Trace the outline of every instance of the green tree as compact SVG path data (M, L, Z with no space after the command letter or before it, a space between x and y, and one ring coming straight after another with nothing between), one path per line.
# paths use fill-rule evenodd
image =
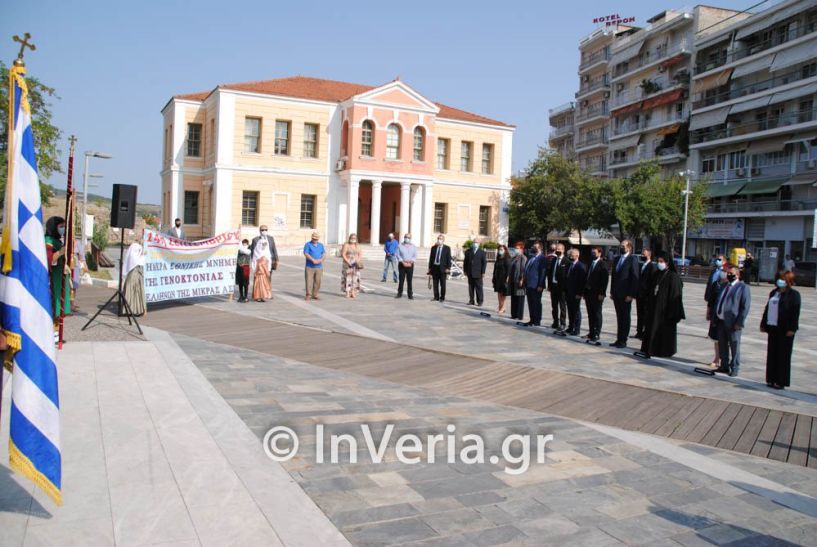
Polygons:
M509 202L509 220L511 233L519 237L545 237L553 227L549 222L552 211L557 204L552 198L554 190L553 178L549 176L550 167L554 154L544 149L540 149L537 158L531 161L528 166L520 176L513 177L511 183L512 187Z
M32 123L38 162L41 195L43 204L48 205L52 196L51 187L42 181L48 180L53 173L62 173L59 158L58 142L61 137L61 130L53 124L50 100L59 98L54 89L42 83L36 78L26 77L32 116ZM0 61L0 200L4 200L7 174L8 116L8 81L9 77L7 67Z

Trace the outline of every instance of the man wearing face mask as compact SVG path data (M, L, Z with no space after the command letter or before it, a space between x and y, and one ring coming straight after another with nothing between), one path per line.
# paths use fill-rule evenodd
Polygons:
M394 297L398 299L402 297L404 285L407 287L407 295L409 300L413 300L413 292L412 283L414 266L417 256L416 246L411 243L411 233L405 234L403 242L398 246L396 254L398 260L399 282L397 295Z
M182 227L182 222L180 218L176 218L173 225L167 234L177 239L185 239L185 234Z
M574 336L579 336L581 325L581 308L580 304L584 293L586 282L587 272L585 266L579 260L580 252L576 249L572 249L568 252L569 264L565 278L566 298L566 302L569 320L568 328L566 334Z
M716 372L725 373L732 377L738 376L740 365L740 348L741 336L750 307L751 300L749 288L739 279L739 270L737 266L730 265L727 271L727 283L721 286L715 306L714 312L718 322L718 337L721 363Z
M713 262L714 266L708 278L704 296L707 305L706 318L709 323L708 337L714 341L714 357L709 367L716 368L720 366L720 352L718 338L718 322L714 312L721 285L726 283L726 272L723 270L726 263L724 255L717 255Z
M565 246L561 243L556 245L554 255L547 265L547 273L546 278L547 286L550 296L553 322L550 328L561 331L565 330L567 305L566 304L565 285L565 278L567 270L567 261L564 255Z
M546 264L546 260L543 254L543 247L540 241L534 242L534 256L529 259L525 265L524 276L524 281L529 313L529 321L524 325L529 326L540 326L541 322L542 308L541 300L546 280L547 271Z
M429 257L429 268L427 274L432 277L433 287L434 301L445 302L447 276L451 268L451 250L449 246L444 244L444 235L439 233L436 245L432 247Z
M643 262L640 267L639 288L637 300L637 325L635 337L642 340L645 330L647 311L653 281L657 268L656 263L652 261L652 253L651 249L645 247L642 251Z
M384 252L385 256L384 263L384 268L381 282L386 282L389 268L391 267L394 282L398 282L398 266L397 251L399 243L395 238L393 233L389 233L386 241L384 244Z
M468 305L476 305L480 307L483 305L483 280L487 267L487 261L485 253L480 246L479 239L475 238L472 243L471 247L465 251L463 269L468 279L469 298Z
M273 236L269 235L267 226L262 224L259 228L260 232L259 236L254 237L251 243L250 248L251 253L254 253L256 245L260 239L265 238L268 243L271 256L271 261L270 270L273 271L277 270L278 262L278 256L275 243Z
M623 240L620 249L620 255L613 267L611 290L611 297L615 305L617 320L617 337L615 342L608 344L613 347L622 348L626 347L631 325L631 311L632 301L638 296L640 273L638 261L632 252L632 243L628 240Z
M602 251L601 247L596 247L591 250L592 261L589 267L584 295L587 309L589 328L588 341L597 345L600 335L602 324L602 308L609 281L609 273L602 257Z

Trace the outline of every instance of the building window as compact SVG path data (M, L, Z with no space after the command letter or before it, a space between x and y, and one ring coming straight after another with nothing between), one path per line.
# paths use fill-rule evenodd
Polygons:
M169 134L169 131L167 127L164 132L164 157L166 162L168 162L170 158Z
M201 153L201 147L202 125L198 123L188 123L187 148L187 156L192 157L200 157Z
M209 129L207 139L208 149L208 153L213 154L215 149L216 134L215 133L215 122L214 118L210 118Z
M183 218L184 224L194 225L199 223L199 191L184 191L184 213Z
M245 117L244 153L260 153L261 133L261 127L262 123L261 118L249 117Z
M450 140L441 138L437 140L437 168L440 169L446 170L450 168L449 156L450 144Z
M424 161L425 143L425 133L422 127L417 127L414 129L413 140L414 145L413 150L413 157L414 161Z
M809 78L817 75L817 62L812 62L802 66L801 71L801 79Z
M799 103L798 123L804 123L813 121L814 117L814 105L813 100L806 100Z
M480 206L479 211L479 235L486 236L490 236L490 216L491 206Z
M732 170L738 169L742 169L746 167L746 153L744 149L739 151L734 151L729 154L729 169Z
M304 156L310 158L318 158L318 134L319 128L318 124L306 123L304 125Z
M399 159L400 153L401 128L395 124L390 124L387 129L386 154L386 159L395 160Z
M711 156L703 158L701 166L701 170L703 174L715 172L716 160L715 156Z
M274 155L289 155L290 153L289 145L290 141L290 133L291 123L288 121L276 120L275 125Z
M472 172L472 156L473 142L463 141L461 144L461 156L460 171L465 172Z
M447 204L443 203L434 203L434 225L433 229L435 233L446 233L447 208Z
M258 211L259 193L255 191L242 191L242 225L253 226L258 226Z
M316 195L310 195L302 194L301 198L300 215L300 228L305 229L315 229L315 224L314 220L315 216L315 209Z
M485 142L482 146L482 174L493 174L493 144L485 144Z
M373 123L366 119L362 124L362 134L361 141L362 145L361 150L361 156L372 157L373 153L374 137L374 132Z

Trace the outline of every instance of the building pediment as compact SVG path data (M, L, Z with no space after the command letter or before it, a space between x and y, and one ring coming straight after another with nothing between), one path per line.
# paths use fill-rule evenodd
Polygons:
M349 99L349 103L356 104L413 110L435 115L440 111L437 105L400 80L396 80L384 85L354 96Z

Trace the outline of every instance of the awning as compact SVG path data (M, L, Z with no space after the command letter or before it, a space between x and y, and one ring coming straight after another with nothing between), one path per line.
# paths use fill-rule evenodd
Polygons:
M689 130L691 131L705 128L725 123L726 119L730 112L730 106L727 106L700 113L692 113Z
M749 23L738 31L734 40L741 40L764 29L768 28L781 21L797 14L807 9L810 1L806 0L802 2L797 2L785 8L765 16L762 12L748 19ZM768 11L775 9L771 8Z
M786 136L773 139L758 141L752 141L749 146L749 152L752 154L762 154L782 151L791 137L791 135L786 135Z
M809 143L817 139L817 135L803 135L789 138L786 142L786 144L799 143Z
M569 236L562 232L554 231L549 233L547 237L547 241L555 241L566 242L572 245L612 246L618 246L621 242L611 234L607 232L591 229L581 231L581 237L577 230L570 232Z
M637 134L624 138L610 141L609 146L609 150L621 150L634 147L638 144L642 134Z
M771 72L778 71L795 66L814 58L814 52L817 47L817 40L810 40L810 41L802 43L788 49L785 49L776 54L775 58L770 67Z
M632 104L619 109L614 109L609 112L613 116L617 116L630 113L637 112L642 110L642 102L639 102Z
M683 89L677 89L677 90L655 97L648 99L643 102L642 108L645 110L657 107L665 104L669 104L675 102L681 98L683 93Z
M620 50L616 52L613 52L609 61L608 65L614 67L618 64L628 60L633 57L639 54L642 48L645 39L640 40L636 41Z
M712 198L732 196L736 194L745 186L746 182L744 181L737 181L739 182L723 183L717 182L709 183L706 189L708 197Z
M771 95L761 97L732 105L730 112L730 114L735 114L752 110L757 108L761 108L766 106L770 103Z
M774 94L769 104L774 104L810 95L817 93L817 82L811 84L779 92Z
M772 54L749 61L734 68L733 77L737 78L756 72L767 69L771 66L775 58L775 54Z
M785 183L785 186L793 186L805 184L813 184L817 183L817 174L802 174L793 176L789 181Z
M687 55L683 53L674 56L660 63L660 67L665 69L675 65L682 61L686 59Z
M664 136L674 134L678 132L681 126L680 122L670 126L661 128L657 132L657 136Z
M730 68L700 79L694 81L693 87L695 93L701 93L724 85L729 82L733 72L733 68Z
M784 183L788 181L788 178L780 178L774 179L748 182L738 193L738 195L746 195L767 194L776 193Z

